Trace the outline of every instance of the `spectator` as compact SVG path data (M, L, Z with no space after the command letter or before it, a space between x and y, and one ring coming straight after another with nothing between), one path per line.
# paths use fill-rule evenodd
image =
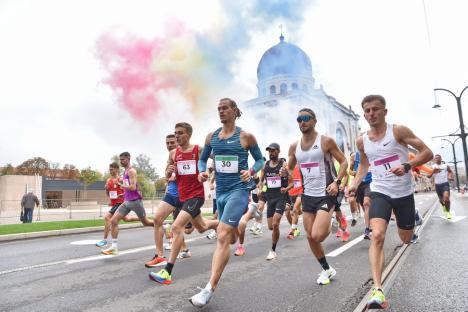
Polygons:
M39 201L33 190L29 191L31 192L26 193L23 197L21 201L21 208L24 213L24 216L23 223L31 223L32 221L33 214L33 210L35 206L39 206Z

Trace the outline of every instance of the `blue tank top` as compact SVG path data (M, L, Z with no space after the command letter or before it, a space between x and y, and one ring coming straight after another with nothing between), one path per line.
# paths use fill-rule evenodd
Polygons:
M176 181L169 181L167 186L167 190L166 193L172 196L179 197L178 189Z
M357 169L360 163L360 156L359 152L356 152L355 155L355 159L353 171L357 171ZM364 183L368 183L372 182L372 175L370 171L369 171L365 177L362 182Z
M219 134L222 128L217 129L213 134L210 142L215 164L216 194L245 189L245 190L249 190L255 187L255 183L252 179L248 182L243 182L240 177L241 170L248 170L248 159L249 151L243 148L240 142L241 127L236 127L235 133L230 137L226 139L219 139Z

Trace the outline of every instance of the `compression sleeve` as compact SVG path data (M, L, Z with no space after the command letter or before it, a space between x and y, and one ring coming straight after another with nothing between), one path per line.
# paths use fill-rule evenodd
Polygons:
M207 161L211 153L212 149L211 145L205 144L204 148L203 149L199 160L198 165L199 172L205 172L207 168Z
M257 143L255 146L250 147L250 149L249 150L255 161L255 162L252 168L253 170L253 171L257 172L261 170L263 168L264 164L263 156Z

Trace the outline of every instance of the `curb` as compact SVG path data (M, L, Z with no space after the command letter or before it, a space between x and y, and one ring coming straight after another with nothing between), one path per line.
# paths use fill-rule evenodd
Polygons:
M35 232L23 233L12 234L0 235L0 242L6 242L20 240L33 239L38 238L58 236L76 234L96 232L100 232L104 230L104 226L96 226L98 227L75 228L69 229L55 230ZM144 227L142 224L139 223L135 224L123 224L119 225L119 229L126 229L139 228Z

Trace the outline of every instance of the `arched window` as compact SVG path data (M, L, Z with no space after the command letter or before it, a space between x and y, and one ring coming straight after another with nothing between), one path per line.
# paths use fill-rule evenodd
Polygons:
M287 87L286 83L282 83L280 86L280 94L286 94L287 92Z
M343 127L343 126L340 121L337 126L335 139L338 146L343 153L347 153L347 148L348 146L346 132Z
M292 89L295 90L299 89L298 88L298 84L297 83L293 83L292 85Z
M270 85L270 95L275 95L276 93L276 88L273 84L271 87Z

